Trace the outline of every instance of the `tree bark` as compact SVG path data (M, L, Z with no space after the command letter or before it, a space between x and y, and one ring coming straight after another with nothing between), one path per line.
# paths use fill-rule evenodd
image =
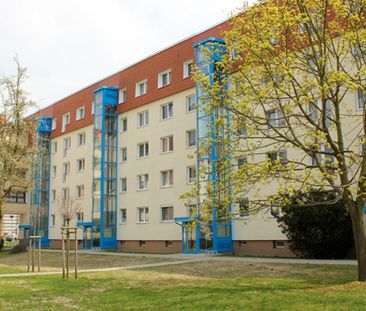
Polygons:
M358 280L364 282L366 281L366 233L364 219L365 216L363 210L363 205L355 203L348 199L347 202L348 208L352 222L356 255L358 263Z

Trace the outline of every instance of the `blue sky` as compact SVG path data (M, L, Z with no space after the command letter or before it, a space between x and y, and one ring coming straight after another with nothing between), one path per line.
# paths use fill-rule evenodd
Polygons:
M28 68L29 78L26 85L27 90L40 107L46 106L84 87L184 38L207 28L225 19L243 5L243 0L183 0L179 1L169 0L33 0L0 0L0 35L3 43L0 50L0 74L8 75L14 72L13 56L17 53L22 64Z

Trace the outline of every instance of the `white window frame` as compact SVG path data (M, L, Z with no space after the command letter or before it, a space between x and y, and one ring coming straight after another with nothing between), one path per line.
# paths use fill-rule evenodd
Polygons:
M147 92L147 79L140 81L136 83L135 90L135 97L139 97L145 95ZM143 86L143 90L142 88Z
M51 178L55 178L56 176L57 170L57 166L56 165L52 165L51 170Z
M120 150L121 154L121 162L126 162L128 158L127 149L126 145L124 148L123 146Z
M137 190L140 191L147 190L149 185L149 174L147 173L143 174L141 174L137 175Z
M174 206L172 205L164 205L160 207L160 218L161 222L168 223L170 223L174 221ZM171 209L171 218L169 219L163 219L163 209Z
M62 133L66 131L66 125L70 124L70 112L65 113L63 114L62 123Z
M270 130L272 128L282 127L286 126L286 122L282 113L280 110L276 109L276 110L267 111L268 125ZM270 118L270 114L271 115L274 114L274 118Z
M55 130L57 127L57 118L52 118L52 123L51 130Z
M127 222L127 209L125 208L120 208L120 224L126 224Z
M127 177L121 177L120 179L120 183L121 187L120 188L120 192L123 193L127 192L128 187L127 184Z
M187 169L187 183L190 184L194 184L197 180L197 171L196 166L188 166ZM193 169L194 173L194 177L192 177L193 175L191 173Z
M63 156L66 157L68 151L71 147L71 138L70 136L63 139Z
M85 145L85 132L81 132L77 134L77 146L80 146Z
M128 121L127 117L122 118L120 119L121 125L121 133L124 133L128 131Z
M62 170L63 178L63 182L65 182L67 177L70 173L70 163L68 160L67 162L63 162Z
M196 107L196 98L195 94L191 94L191 95L186 96L186 109L187 113L191 113L191 112L195 111ZM190 101L193 97L193 108L191 108L191 103Z
M144 110L146 111L139 112L137 116L137 126L139 127L143 127L148 125L149 123L149 112L148 110Z
M76 162L76 172L79 173L86 171L85 170L85 158L79 158L81 159L77 159ZM80 169L80 164L82 164L81 167Z
M159 73L158 76L158 86L156 87L161 88L170 85L172 81L172 73L171 69L169 69Z
M161 180L161 187L164 188L168 188L174 186L174 173L173 169L167 169L169 170L164 170L160 172ZM166 173L166 178L165 176Z
M76 188L76 198L80 199L85 197L85 186L83 185L77 185Z
M70 198L70 194L69 187L65 187L63 188L62 189L62 200L68 200Z
M249 212L250 206L249 199L246 197L242 198L240 198L238 204L239 217L245 219L250 218L250 210ZM244 210L244 203L246 207Z
M364 106L366 98L366 92L361 91L363 90L357 89L356 90L356 110L363 110L364 108ZM362 103L362 107L361 108L360 103Z
M281 249L285 248L285 241L281 240L274 240L273 244L273 248L277 249Z
M54 227L56 223L56 215L55 214L51 214L51 227Z
M55 142L52 142L51 146L51 150L52 154L58 153L57 152L57 148L58 146L57 141L53 141Z
M149 221L149 207L138 207L137 210L137 223L148 223ZM140 217L141 216L143 217Z
M85 106L80 106L82 107L77 108L76 113L76 121L80 120L85 118Z
M51 192L51 202L55 202L56 200L56 189L52 189Z
M197 139L196 134L196 129L194 129L186 131L186 144L187 148L192 148L196 147L196 143ZM194 136L193 136L194 138L194 144L191 144L190 136L191 132Z
M189 60L183 63L183 79L187 78L192 76L193 59L192 59L190 60ZM192 66L191 68L190 70L190 66Z
M121 89L119 89L118 103L121 104L125 102L126 101L127 89L125 88Z
M170 153L174 151L174 139L173 135L169 135L169 136L162 137L160 138L161 144L161 153L165 154L166 153Z
M161 120L166 120L171 119L174 115L174 107L173 102L169 102L162 105L161 106L161 113L160 111ZM166 114L164 113L165 111L166 113Z
M139 143L137 146L137 158L140 159L147 158L149 155L149 142L142 142L144 143ZM143 155L140 154L141 145L142 147L143 145L142 151L143 149Z

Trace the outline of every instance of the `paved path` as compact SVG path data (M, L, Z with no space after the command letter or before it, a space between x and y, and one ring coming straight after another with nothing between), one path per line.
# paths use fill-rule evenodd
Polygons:
M357 265L357 260L326 260L310 259L288 258L275 258L253 257L228 256L218 255L211 255L203 253L197 254L158 254L136 253L107 252L97 251L93 251L81 250L80 253L83 254L97 254L109 256L141 257L158 258L176 259L185 260L203 260L234 261L238 261L254 263L273 263L296 264L309 264L332 265ZM50 252L61 252L58 250L44 250Z
M105 268L89 269L78 270L78 273L99 272L112 271L123 270L127 270L143 268L155 267L171 265L183 264L202 261L202 259L191 259L193 260L172 261L156 263L137 265L118 267ZM46 271L44 272L22 273L0 274L0 278L9 277L20 277L28 276L51 275L58 275L62 274L62 271ZM74 270L69 270L69 278L73 278Z

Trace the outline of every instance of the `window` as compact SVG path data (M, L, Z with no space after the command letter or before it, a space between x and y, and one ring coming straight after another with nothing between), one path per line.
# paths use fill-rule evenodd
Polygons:
M121 118L121 132L127 132L127 118L123 118L122 120Z
M51 217L51 226L55 226L56 218L55 214L52 214Z
M147 142L139 144L138 145L138 157L141 158L147 157L149 154L149 143Z
M359 148L361 156L362 155L366 155L366 140L364 136L359 136L361 137L358 137Z
M66 124L67 126L70 122L70 113L65 113L64 115L63 113L62 129L62 133L65 132L66 128Z
M56 169L57 169L56 165L53 165L51 169L51 178L55 178L56 176Z
M351 54L356 58L361 57L366 54L366 43L358 43L353 46L351 50Z
M144 241L140 240L139 242L139 246L142 247L146 246L146 241Z
M322 146L321 144L321 153L322 151L321 157L324 162L325 165L330 165L335 162L334 152L327 144L323 144Z
M285 150L281 150L277 152L271 152L267 153L267 156L270 161L271 161L274 165L276 161L279 161L281 165L282 164L287 164L288 160L287 159L287 151Z
M168 247L172 247L173 246L172 241L165 241L165 246Z
M84 185L77 185L76 188L76 197L79 198L84 198Z
M239 241L239 245L242 247L246 247L248 243L247 241L243 240L241 241Z
M54 189L52 190L51 191L51 201L54 202L56 201L56 190Z
M165 120L173 117L173 103L171 102L166 104L165 104L161 106L161 119Z
M140 207L142 208L138 208L138 222L141 223L147 223L149 220L149 208L147 207Z
M127 161L127 147L122 147L121 150L121 161L123 162Z
M239 157L237 161L237 165L239 169L244 165L247 163L247 158L246 156L242 156L240 157Z
M123 223L127 223L127 210L126 208L122 208L121 210L120 208L120 222Z
M76 164L76 168L77 172L81 172L84 171L85 167L85 159L83 158L79 159L78 159Z
M67 162L63 163L63 180L65 183L67 175L70 173L70 162Z
M196 106L196 102L195 99L196 101L195 95L190 95L186 97L187 112L191 112L195 110Z
M85 107L83 106L78 108L77 107L76 114L76 120L80 120L84 118L85 116Z
M144 81L141 81L137 83L136 82L135 97L143 96L142 95L146 94L147 90L147 80L142 80Z
M277 240L273 241L273 248L285 248L285 241L282 241Z
M161 171L161 186L164 187L168 187L173 185L173 170L167 170L165 171Z
M148 188L149 175L147 174L142 174L137 176L138 180L138 190L144 190Z
M91 104L92 109L91 110L91 115L94 115L94 108L95 110L94 104L94 100Z
M125 102L126 100L126 88L122 89L120 89L119 92L119 97L118 101L120 105L121 104Z
M149 121L149 113L148 111L145 111L138 113L138 126L140 127L148 125Z
M356 98L356 108L360 110L363 110L365 103L366 96L366 92L363 91L359 89L357 89Z
M173 141L173 137L171 134L170 136L162 137L161 140L161 152L163 153L172 152L174 147Z
M195 183L196 181L196 168L195 166L191 166L187 168L187 180L189 184Z
M173 221L173 206L165 206L161 208L161 219L164 223L164 221L170 222Z
M168 70L160 73L159 72L158 79L158 88L160 88L168 85L171 84L171 69Z
M187 140L187 146L188 148L193 147L197 146L196 145L196 130L190 130L186 132Z
M68 137L64 139L63 142L63 154L64 158L66 156L68 151L71 147L71 137Z
M78 222L83 222L84 220L84 213L82 212L78 212L76 213L77 221Z
M121 192L126 192L127 190L127 179L128 178L124 177L120 179L121 185Z
M191 76L193 71L193 60L189 60L189 61L184 62L183 67L183 78L186 78Z
M250 216L249 207L249 199L247 198L242 198L240 199L239 200L239 216L241 217L248 218Z
M53 118L52 121L52 125L51 130L55 130L57 127L57 118Z
M62 188L62 199L64 200L68 200L69 198L69 188Z
M196 216L197 214L197 205L192 203L188 205L187 210L187 215L190 217Z
M81 132L83 133L78 133L77 136L77 145L80 146L85 144L85 132Z
M274 110L267 113L267 117L269 126L269 128L278 127L282 127L286 125L286 122L284 118L283 113L279 110Z
M51 149L52 154L58 153L57 152L57 142L52 142Z

